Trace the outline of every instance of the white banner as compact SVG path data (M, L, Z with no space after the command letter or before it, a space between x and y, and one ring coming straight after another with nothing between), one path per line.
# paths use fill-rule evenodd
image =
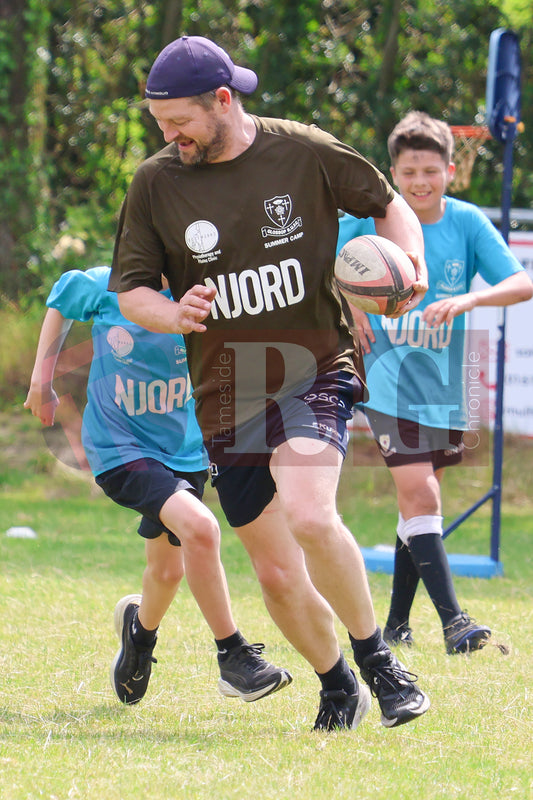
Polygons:
M503 426L505 431L533 437L533 299L506 308L506 339L503 408ZM489 421L492 428L495 412L495 392L497 349L502 313L501 308L479 307L470 312L469 329L479 334L484 345L483 360L488 366L488 374L482 372L482 380L489 389L488 398L488 408L484 409L483 417L485 423ZM509 246L533 280L533 232L509 232ZM485 283L476 276L472 286L473 290L481 288Z

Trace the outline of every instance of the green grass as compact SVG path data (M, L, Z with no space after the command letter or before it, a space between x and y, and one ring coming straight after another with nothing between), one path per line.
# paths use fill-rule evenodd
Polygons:
M40 326L46 310L42 301L32 303L24 312L17 305L6 300L0 294L0 328L3 332L3 345L0 349L0 379L2 387L2 403L13 402L15 398L25 396L34 361Z
M430 711L415 723L390 731L380 726L377 701L357 732L324 735L311 732L318 705L318 682L309 666L293 651L267 616L251 566L234 534L223 524L223 554L238 624L249 639L266 642L270 659L291 669L295 680L288 689L258 703L246 704L221 698L216 690L217 664L211 635L185 584L162 624L153 676L146 699L136 707L121 707L109 686L108 670L118 645L111 625L114 605L123 594L139 591L145 556L133 513L117 507L93 488L91 480L60 466L46 454L38 423L20 412L0 415L0 473L5 478L0 493L0 796L5 800L144 799L148 800L262 798L269 800L313 800L317 798L488 800L531 797L531 688L533 676L533 569L531 549L533 503L527 491L533 466L533 441L510 441L506 449L502 541L503 577L490 580L456 578L458 598L471 614L494 627L494 638L510 648L508 657L492 646L470 657L446 657L438 619L424 591L418 593L411 619L419 647L401 655L433 700ZM382 466L368 466L369 452L365 442L359 448L366 466L355 467L356 455L346 463L338 501L345 520L363 545L393 542L396 514L389 475ZM490 487L490 464L471 464L449 471L444 492L450 516ZM488 552L490 509L484 507L446 541L449 552ZM383 623L390 590L390 576L369 574L378 620ZM9 539L4 532L14 525L30 525L39 536L35 539ZM206 498L218 515L217 500L210 489ZM339 626L339 639L349 656L346 633Z

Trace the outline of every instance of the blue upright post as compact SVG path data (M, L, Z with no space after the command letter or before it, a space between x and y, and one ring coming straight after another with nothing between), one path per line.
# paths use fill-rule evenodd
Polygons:
M505 371L506 311L504 306L501 310L500 335L498 342L497 357L496 400L494 434L494 451L492 499L491 542L490 554L493 561L499 561L501 517L502 473L503 461L503 404ZM516 118L507 118L506 123L504 156L503 165L503 178L501 212L501 232L507 244L509 234L512 191L513 153L513 145L516 132Z
M521 105L521 64L519 40L515 32L500 27L491 33L489 45L489 58L486 93L488 126L493 137L504 144L502 197L501 206L501 234L508 244L512 186L513 162L513 145L520 119ZM505 351L505 334L506 313L504 307L501 314L500 335L498 343L496 400L493 455L494 455L492 496L491 549L491 557L495 562L499 561L503 454L503 410Z
M501 204L501 233L508 244L510 212L512 192L513 146L521 111L521 72L519 40L515 32L500 28L493 31L490 36L486 94L487 116L488 127L494 139L504 144L502 197ZM485 502L492 500L490 560L499 565L503 451L503 402L505 373L506 315L505 308L502 308L497 351L496 401L493 448L493 479L491 489L472 506L449 525L444 532L445 538Z

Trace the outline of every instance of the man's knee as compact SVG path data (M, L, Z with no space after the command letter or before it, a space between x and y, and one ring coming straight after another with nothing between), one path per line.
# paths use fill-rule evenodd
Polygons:
M293 592L298 592L305 581L307 576L303 554L292 542L287 550L274 553L270 550L261 551L256 548L250 555L253 567L263 592L272 599L277 600L285 599Z
M337 514L332 511L329 514L324 508L317 508L310 502L307 504L295 505L285 509L285 517L288 526L292 534L301 547L305 550L306 546L314 543L326 541L330 536L335 534L338 520Z

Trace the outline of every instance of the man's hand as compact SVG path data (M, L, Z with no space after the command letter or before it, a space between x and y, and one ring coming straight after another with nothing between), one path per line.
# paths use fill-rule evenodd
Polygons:
M176 322L180 332L187 334L193 332L201 333L206 331L207 327L203 323L209 314L211 309L211 304L216 294L216 289L203 285L195 285L185 293L177 303Z
M371 343L375 343L376 339L368 317L366 313L360 309L354 306L350 302L349 306L354 320L354 327L357 332L360 343L364 354L369 354L371 351Z
M418 255L412 252L406 252L413 263L416 277L413 285L414 293L408 302L399 310L387 316L391 318L398 318L402 316L406 313L414 309L422 300L429 287L428 280L427 269L425 263L422 263Z

